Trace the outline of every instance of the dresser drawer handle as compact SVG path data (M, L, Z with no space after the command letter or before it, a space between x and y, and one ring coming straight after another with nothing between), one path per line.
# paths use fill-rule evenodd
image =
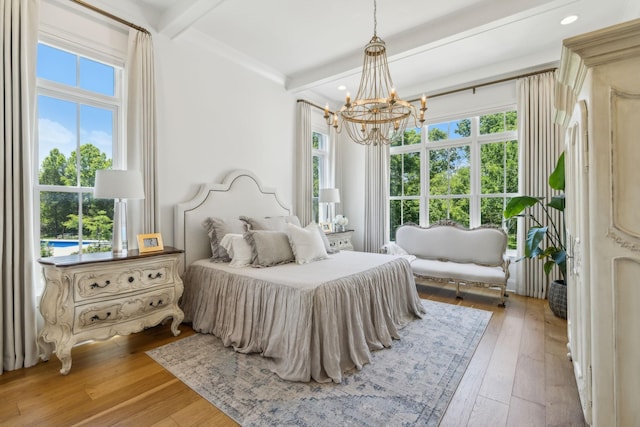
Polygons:
M90 319L92 322L101 321L107 320L111 315L111 312L107 312L104 318L100 318L100 316L99 315L95 315L90 318Z
M135 277L130 276L128 279L129 284L130 283L133 283L135 279L133 278Z
M148 276L149 279L155 279L162 278L162 276L163 276L161 272L158 272L154 275L153 273L149 273Z
M149 303L149 306L154 307L159 307L163 305L163 301L164 300L160 299L156 302L152 301Z
M92 283L90 286L91 289L100 288L104 288L111 284L110 280L106 280L104 284L105 285L101 285L96 282Z

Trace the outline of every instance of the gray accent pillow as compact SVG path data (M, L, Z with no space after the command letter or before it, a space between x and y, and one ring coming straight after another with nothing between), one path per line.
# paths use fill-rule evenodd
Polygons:
M223 220L223 219L213 217L209 217L203 221L203 226L206 230L210 241L212 256L211 260L218 262L229 262L231 259L225 248L220 245L220 243L225 235L230 233L235 234L243 234L247 229L246 223L238 219Z
M290 245L288 236L285 232L268 230L251 230L244 233L244 237L251 247L252 251L252 267L268 267L293 262L295 258Z
M239 216L241 220L247 222L249 230L264 230L281 231L286 232L286 225L290 223L300 227L300 222L297 216L282 216L259 218L255 218L243 216Z

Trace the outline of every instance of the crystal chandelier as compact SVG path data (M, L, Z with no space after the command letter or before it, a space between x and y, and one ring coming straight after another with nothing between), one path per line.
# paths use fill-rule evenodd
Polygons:
M339 133L344 127L350 138L359 144L368 145L390 144L401 138L405 131L410 118L413 120L415 127L424 123L424 113L426 109L426 97L422 95L419 119L416 113L416 107L410 103L401 99L395 91L388 67L385 42L377 36L376 0L374 0L374 35L364 49L364 59L361 79L356 98L352 101L348 92L345 103L337 112L330 116L328 106L325 107L324 116L328 124L333 126Z

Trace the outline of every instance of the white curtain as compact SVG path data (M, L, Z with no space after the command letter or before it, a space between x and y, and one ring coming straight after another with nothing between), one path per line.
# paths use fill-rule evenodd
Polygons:
M34 269L33 196L32 148L35 125L35 78L39 4L38 0L0 0L0 21L2 62L0 77L3 90L0 105L0 132L3 136L2 162L0 184L3 188L3 196L0 200L0 277L2 291L0 295L0 308L2 315L0 319L0 347L2 354L2 371L35 365L38 361L35 290L34 281L37 276Z
M382 144L380 145L370 145L366 147L365 174L365 215L364 248L364 252L380 252L381 247L386 243L388 234L388 207L389 167L389 146Z
M127 169L140 170L143 176L145 199L129 201L129 242L136 242L136 233L150 233L159 232L160 226L158 200L156 99L154 63L154 53L151 35L132 28L129 33L129 51L127 65L127 146Z
M329 154L330 174L330 178L332 181L330 187L341 189L341 202L334 207L333 217L338 214L343 214L345 213L343 208L345 195L344 190L342 187L342 159L340 141L341 134L337 132L333 126L328 126L329 130L329 138L331 142L331 149Z
M523 167L520 172L520 191L522 195L538 196L547 198L549 189L548 178L554 168L558 158L563 149L560 128L554 122L555 78L556 72L549 72L519 79L517 84L519 132L520 152ZM548 280L543 270L543 263L539 260L527 260L521 261L516 287L516 293L538 298L546 298ZM519 242L524 242L530 223L520 218L519 228ZM530 211L538 218L544 217L540 208ZM519 258L524 251L522 247L518 247Z
M313 220L312 199L312 184L313 180L312 157L312 136L311 113L311 107L307 102L299 101L297 105L296 137L297 141L296 158L296 214L304 226Z

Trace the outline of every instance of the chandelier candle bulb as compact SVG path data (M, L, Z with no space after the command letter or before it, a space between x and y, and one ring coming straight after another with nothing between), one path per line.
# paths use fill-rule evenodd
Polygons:
M350 106L351 100L350 93L347 93L346 96L346 105L347 107Z
M326 105L324 111L324 117L326 120L329 116L329 107L330 106Z
M424 113L424 111L426 108L426 97L423 93L421 100L421 105L422 113ZM422 115L423 117L423 114Z

